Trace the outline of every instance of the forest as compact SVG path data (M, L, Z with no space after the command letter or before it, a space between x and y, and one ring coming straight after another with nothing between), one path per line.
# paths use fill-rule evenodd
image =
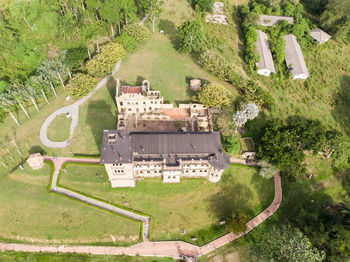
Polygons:
M8 1L3 3L0 12L0 46L2 50L0 57L0 122L8 112L14 118L11 112L22 109L25 111L23 104L32 102L38 110L37 100L44 100L48 102L47 97L56 95L55 88L60 85L64 86L74 74L89 71L89 67L85 68L84 63L90 58L101 51L99 45L113 40L125 46L127 50L133 49L147 32L146 28L133 24L140 21L144 16L156 17L155 11L150 9L148 0L139 1L129 0L116 1L110 0L67 0L57 1L51 0L46 1L36 0L32 1ZM75 83L81 83L92 80L88 77L83 80L82 75L78 75L79 80L71 81ZM124 51L118 49L119 54L114 58L121 58ZM125 34L120 32L125 28ZM102 76L97 74L91 77ZM113 64L113 59L108 63ZM98 63L93 63L92 67Z

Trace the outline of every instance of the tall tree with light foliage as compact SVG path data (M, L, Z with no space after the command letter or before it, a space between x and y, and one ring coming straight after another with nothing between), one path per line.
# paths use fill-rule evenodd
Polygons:
M243 111L244 111L248 120L251 120L257 117L259 113L259 109L255 103L250 103L246 104Z
M162 8L161 9L162 2L159 0L141 0L141 2L140 3L143 10L146 15L147 16L151 19L152 23L153 34L154 32L155 34L155 22L156 20L159 16L161 12Z

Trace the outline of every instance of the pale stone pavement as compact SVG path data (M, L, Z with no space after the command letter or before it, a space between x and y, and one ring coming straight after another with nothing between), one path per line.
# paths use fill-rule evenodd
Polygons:
M63 142L54 142L47 138L47 130L49 126L56 117L61 114L65 114L69 113L71 117L72 121L70 127L70 138L73 134L75 129L78 124L79 114L79 106L88 100L93 95L102 87L106 84L112 75L116 73L119 69L121 64L120 60L116 65L110 76L107 76L100 81L97 85L95 89L86 96L78 100L74 103L70 105L61 108L57 110L47 117L47 118L41 127L40 132L40 139L43 144L48 147L53 148L63 148L68 146L70 142L69 139Z
M149 242L144 239L144 242L128 247L98 246L45 246L11 243L0 243L0 251L42 252L57 253L57 252L68 253L102 254L105 255L124 255L133 256L137 255L142 256L170 257L178 259L184 255L188 257L201 256L206 254L246 234L263 222L277 211L282 200L282 191L280 173L279 171L274 175L275 196L273 201L270 206L261 213L247 223L247 230L237 235L233 233L229 233L200 247L181 241L171 241ZM55 169L56 178L54 175L51 189L57 189L57 176L62 165L66 162L75 162L94 163L98 162L98 159L60 157L56 158L52 157L47 157L44 159L53 161ZM145 237L145 232L142 233Z

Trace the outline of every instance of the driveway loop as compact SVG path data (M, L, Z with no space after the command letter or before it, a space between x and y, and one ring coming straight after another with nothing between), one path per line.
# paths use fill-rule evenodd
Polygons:
M88 95L78 100L74 103L70 105L61 108L52 113L45 121L41 127L40 132L40 139L42 143L47 147L54 148L63 148L67 147L70 143L70 138L62 142L55 142L48 139L47 134L47 130L49 126L56 117L61 114L70 114L72 121L70 127L70 136L71 138L78 123L79 115L79 106L85 102L101 88L105 85L112 76L114 74L119 70L122 61L119 61L110 75L103 78L97 85L95 89L91 91Z

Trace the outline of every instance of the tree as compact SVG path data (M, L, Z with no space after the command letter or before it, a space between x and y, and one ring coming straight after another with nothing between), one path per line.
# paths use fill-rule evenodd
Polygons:
M232 118L233 122L237 129L243 127L247 121L248 120L247 117L246 113L243 111L239 111L235 112L235 113Z
M203 46L204 39L200 22L196 20L192 21L188 21L183 24L179 26L177 35L179 39L179 51L182 52L193 52L191 51L197 52L201 50Z
M86 63L86 68L88 72L91 76L98 77L102 77L110 73L114 68L117 62L121 61L125 56L125 50L120 44L116 43L109 43L101 47L101 53L97 54L94 58Z
M257 117L259 113L259 109L255 103L249 103L245 105L243 110L245 113L248 120L251 120Z
M134 0L120 0L121 6L121 14L124 16L125 24L127 24L130 22L131 22L136 19L136 16L137 8L135 4Z
M74 98L78 98L82 97L86 95L95 87L97 82L96 79L87 74L77 73L69 82L65 89L68 95Z
M231 101L231 93L223 86L219 84L211 83L205 87L200 90L198 95L198 99L200 103L210 108L215 108L220 109L224 106L228 106Z
M7 93L0 93L0 108L1 108L5 111L7 111L18 126L20 126L19 122L18 121L15 117L11 111L15 104L11 96Z
M148 16L152 21L152 25L153 33L155 33L155 21L159 16L161 12L162 8L161 7L162 2L159 0L141 0L141 2L140 3L143 10L147 17Z
M118 24L118 29L120 35L121 32L120 25L121 19L121 15L120 17L122 7L121 5L121 1L109 0L107 0L101 7L100 12L101 18L106 20L111 26L111 31L113 39L114 37L114 32L113 25Z
M289 262L316 262L325 260L325 255L314 247L310 241L300 230L287 225L279 227L274 226L260 236L258 240L250 247L250 260L258 262L274 261Z

